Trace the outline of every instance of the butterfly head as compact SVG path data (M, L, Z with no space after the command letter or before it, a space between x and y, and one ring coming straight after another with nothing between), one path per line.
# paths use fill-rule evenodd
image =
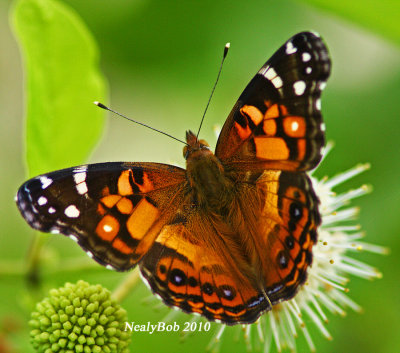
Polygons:
M192 157L197 154L212 154L211 149L210 151L209 145L206 141L201 139L199 140L195 134L191 131L190 130L186 132L186 140L187 144L184 148L183 151L183 155L186 160L190 157Z

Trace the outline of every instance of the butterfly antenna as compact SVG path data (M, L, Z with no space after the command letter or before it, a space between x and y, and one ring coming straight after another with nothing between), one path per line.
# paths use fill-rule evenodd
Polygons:
M169 134L154 128L145 124L132 119L110 108L99 102L95 101L94 104L103 109L107 110L128 120L135 123L155 131L167 136L182 143L186 145L188 145L187 143Z
M219 79L222 69L224 61L227 55L228 51L230 47L230 43L226 43L225 47L224 48L223 56L222 60L217 77L208 101L204 112L202 117L201 121L196 137L197 140L205 117L207 111L212 97Z

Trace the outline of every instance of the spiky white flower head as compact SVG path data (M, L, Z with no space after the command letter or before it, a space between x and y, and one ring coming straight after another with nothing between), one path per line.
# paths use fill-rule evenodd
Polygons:
M370 192L371 188L365 185L338 195L334 191L335 187L369 169L369 164L361 164L330 179L326 178L319 180L311 176L315 191L321 201L320 208L322 223L319 229L318 242L313 249L313 265L309 268L307 281L294 298L273 307L271 312L264 314L255 324L242 326L249 350L252 348L252 331L256 330L259 342L263 342L263 352L269 352L271 347L275 345L278 352L287 349L295 353L296 349L295 340L299 333L303 334L311 351L316 351L309 329L313 326L325 337L330 340L331 336L325 325L328 321L327 313L345 315L347 309L360 312L362 308L347 295L348 289L349 276L352 275L367 279L381 278L381 273L373 267L353 258L352 253L366 251L382 254L386 253L387 249L380 246L365 243L360 240L364 235L360 230L360 226L353 223L359 211L357 207L348 206L351 200ZM218 351L221 337L227 326L220 326L210 344L208 348L214 351ZM328 144L324 154L325 157L333 145Z

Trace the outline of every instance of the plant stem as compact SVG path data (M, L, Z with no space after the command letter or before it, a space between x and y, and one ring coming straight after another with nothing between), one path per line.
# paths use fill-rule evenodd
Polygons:
M40 271L39 267L40 263L40 258L41 250L45 242L47 241L48 237L39 234L35 232L32 239L27 255L26 273L26 277L29 283L35 286L39 286L40 282Z
M115 290L114 290L112 294L112 298L116 300L120 304L131 291L139 282L139 269L135 268L132 272L128 274Z

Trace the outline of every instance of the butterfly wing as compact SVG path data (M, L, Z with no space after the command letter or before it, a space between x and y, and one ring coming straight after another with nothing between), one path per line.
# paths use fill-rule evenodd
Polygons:
M321 221L318 209L319 201L313 189L309 177L304 173L294 173L270 170L263 173L256 183L256 189L262 204L257 225L262 251L259 256L266 258L263 262L265 291L273 305L285 300L292 298L306 279L307 270L312 262L312 248L317 240L317 228ZM246 200L246 196L243 196L242 200Z
M240 183L237 187L237 191L231 213L225 218L203 212L201 208L180 209L172 222L164 227L152 247L139 264L141 272L153 292L159 295L166 304L179 307L186 312L200 314L213 321L217 320L229 325L244 323L248 324L256 321L261 314L280 302L292 298L306 278L306 272L312 261L312 249L317 237L316 229L320 222L318 210L318 200L305 173L294 173L266 170L252 182Z
M260 290L256 289L248 274L240 272L234 261L235 257L230 255L229 248L220 243L212 245L196 232L201 230L212 239L218 242L221 237L213 227L206 215L197 214L190 220L165 226L153 246L140 263L141 274L149 285L152 291L159 295L167 305L176 306L188 313L197 313L212 321L219 321L229 325L254 322L263 312L271 308L268 300Z
M320 100L321 92L330 73L330 61L327 49L319 36L309 32L303 32L295 35L284 44L265 64L247 86L235 105L223 127L216 148L216 156L226 164L240 168L253 169L307 170L316 166L321 158L321 149L324 144L324 128L320 108Z
M224 125L216 147L216 155L221 161L228 173L232 173L237 183L236 213L241 219L232 218L230 222L240 224L242 219L247 226L241 233L248 237L244 242L248 248L253 244L249 259L253 253L252 267L261 269L260 274L263 279L263 289L273 305L293 297L306 278L306 272L312 261L312 247L317 239L317 228L321 221L318 209L319 201L305 172L317 165L321 158L321 149L324 144L324 129L320 108L320 96L330 72L330 61L327 49L319 36L313 33L305 32L296 35L287 41L267 62L259 71L243 92Z
M185 178L185 171L178 167L153 163L123 163L115 162L88 165L57 171L30 179L21 186L17 194L17 205L22 215L31 227L43 232L62 233L72 238L92 257L101 264L122 271L132 268L142 257L152 245L164 224L171 218L182 201Z

